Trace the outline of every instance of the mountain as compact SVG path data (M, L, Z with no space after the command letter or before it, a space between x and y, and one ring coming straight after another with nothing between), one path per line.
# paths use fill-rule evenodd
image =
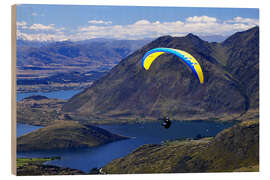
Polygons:
M255 108L259 107L259 27L254 28L244 32L239 32L233 35L221 44L226 48L228 54L227 61L227 69L238 81L244 92L245 96L252 97L248 99L250 100L249 105L251 108Z
M17 47L24 48L35 47L39 47L49 44L49 42L37 41L31 41L27 40L17 39L16 44Z
M144 145L138 148L131 153L124 157L114 160L101 169L107 174L146 173L179 173L212 172L222 172L259 171L259 125L258 120L246 121L224 130L218 134L214 138L212 137L204 138L196 140L189 139L172 141L159 145L158 144Z
M40 129L36 130L24 135L17 138L17 151L21 152L30 151L42 151L46 150L67 149L72 149L90 147L96 146L114 141L120 140L122 139L126 139L127 137L122 136L110 133L106 130L93 126L87 125L83 125L73 121L65 121L59 122L58 122Z
M54 42L45 42L31 41L17 40L17 91L20 92L53 91L85 88L90 86L92 82L103 76L122 59L145 44L151 39L133 40L98 39L90 39L92 40L78 41L74 42L70 41Z
M128 120L145 119L156 119L166 115L178 120L199 119L213 120L217 119L226 120L240 118L243 114L253 109L258 109L259 99L259 58L258 51L259 27L255 27L249 30L237 33L231 36L222 43L211 43L201 40L197 35L189 34L184 37L179 37L163 36L151 42L125 58L105 76L97 81L89 88L71 98L63 107L64 111L87 119L102 119L115 120L124 119ZM164 47L181 49L190 53L196 58L202 67L205 79L205 84L200 84L190 70L173 55L163 55L156 61L152 65L149 71L145 71L141 66L141 60L144 54L149 50L158 47Z
M117 64L120 60L146 43L150 41L146 39L144 40L132 40L96 39L92 39L94 40L72 42L72 41L53 42L49 43L35 42L21 40L17 40L17 66L21 69L25 66L34 66L38 67L47 66L57 66L66 65L83 66L91 64Z

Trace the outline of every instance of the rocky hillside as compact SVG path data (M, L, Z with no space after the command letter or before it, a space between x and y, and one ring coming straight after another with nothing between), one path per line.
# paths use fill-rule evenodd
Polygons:
M17 138L17 151L21 152L30 151L54 150L59 149L71 149L89 147L97 146L103 144L118 140L124 139L128 138L119 135L113 134L103 129L93 126L87 125L83 125L76 122L71 121L65 122L67 121L62 121L31 132Z
M238 81L238 83L244 94L248 97L250 97L248 107L257 109L259 106L259 28L255 28L249 30L245 32L240 32L235 34L221 44L227 49L228 55L227 60L227 64L226 68Z
M143 145L125 157L113 161L104 167L102 171L108 174L121 173L166 173L201 172L252 171L259 171L259 124L257 119L252 121L245 121L221 132L214 138L205 138L197 140L187 140L167 142L161 145Z
M63 107L63 111L83 116L87 119L106 119L110 120L121 119L155 119L165 115L177 119L221 119L225 120L238 118L251 109L258 109L259 99L259 49L258 45L259 37L259 28L255 27L247 31L234 34L222 43L209 43L192 34L182 37L175 37L167 36L161 37L153 41L124 59L104 77L97 81L89 88L70 99ZM166 47L180 49L188 52L194 56L202 66L205 78L205 83L201 86L191 71L173 55L163 55L156 61L152 65L149 71L145 71L141 66L141 60L144 54L149 50L158 47Z

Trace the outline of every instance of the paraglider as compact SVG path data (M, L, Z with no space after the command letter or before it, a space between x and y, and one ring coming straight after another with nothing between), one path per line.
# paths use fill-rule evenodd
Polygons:
M196 59L193 56L186 52L178 49L166 48L156 48L149 51L143 56L142 63L142 67L146 70L148 70L153 62L155 60L161 55L165 53L169 53L178 56L181 61L188 65L188 66L196 76L200 83L203 84L204 82L204 78L202 70L200 65Z
M145 70L149 70L150 67L154 60L155 60L161 55L165 53L173 54L174 55L178 56L180 60L186 64L192 71L195 75L201 84L205 83L204 82L204 78L202 70L200 65L196 59L190 54L184 51L178 49L166 48L156 48L147 52L143 57L142 62L142 66ZM163 121L162 126L167 129L171 126L171 122L168 117L162 119Z

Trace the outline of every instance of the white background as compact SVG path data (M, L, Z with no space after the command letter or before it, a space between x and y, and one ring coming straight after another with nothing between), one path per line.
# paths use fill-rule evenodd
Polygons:
M83 179L122 179L137 180L138 178L153 179L191 179L209 179L207 180L216 179L220 180L225 179L270 179L270 163L269 134L270 128L269 124L270 120L268 113L270 113L269 95L270 91L270 72L269 56L270 50L270 42L269 35L270 31L269 27L270 15L270 7L266 0L135 0L131 1L125 0L45 0L1 0L0 11L0 36L0 46L1 44L0 53L0 76L1 80L0 87L0 154L0 179L2 180L19 178L20 179L72 179L76 178ZM28 177L17 177L11 174L11 5L16 4L64 4L97 5L129 5L152 6L171 6L194 7L226 7L249 8L260 8L260 173L207 173L185 174L166 174L144 175L116 175L104 176L100 175L82 176L50 176Z

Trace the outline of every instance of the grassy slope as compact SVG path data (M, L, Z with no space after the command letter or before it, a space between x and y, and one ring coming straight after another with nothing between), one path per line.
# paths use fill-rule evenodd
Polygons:
M17 168L23 167L29 164L42 164L48 161L55 160L55 159L59 159L59 157L45 157L43 158L17 158Z
M123 158L117 159L113 161L103 168L103 171L107 173L167 173L190 172L208 172L241 171L258 171L259 165L259 137L258 139L259 131L259 124L257 120L253 121L246 121L220 132L215 138L206 138L198 140L192 140L174 141L160 145L145 145L140 147L130 154Z
M62 120L64 119L64 115L61 111L62 104L66 102L66 100L54 99L42 98L44 99L36 99L34 98L38 96L32 96L32 98L28 98L21 101L17 102L17 121L18 123L22 123L34 125L40 125L45 126L53 123L57 120Z
M17 161L17 175L21 176L30 175L63 175L80 174L84 174L84 173L78 170L68 168L64 168L50 165L43 165L43 163L49 161L57 159L57 157L50 157L52 158L47 157L45 158L18 158Z
M163 145L144 145L138 148L133 152L127 156L123 158L114 160L103 169L103 171L110 174L111 173L167 173L174 172L175 166L176 168L181 159L185 159L189 158L189 155L199 152L198 150L206 148L207 144L210 142L209 139L202 139L204 140L193 141L195 140L177 141L167 143Z

